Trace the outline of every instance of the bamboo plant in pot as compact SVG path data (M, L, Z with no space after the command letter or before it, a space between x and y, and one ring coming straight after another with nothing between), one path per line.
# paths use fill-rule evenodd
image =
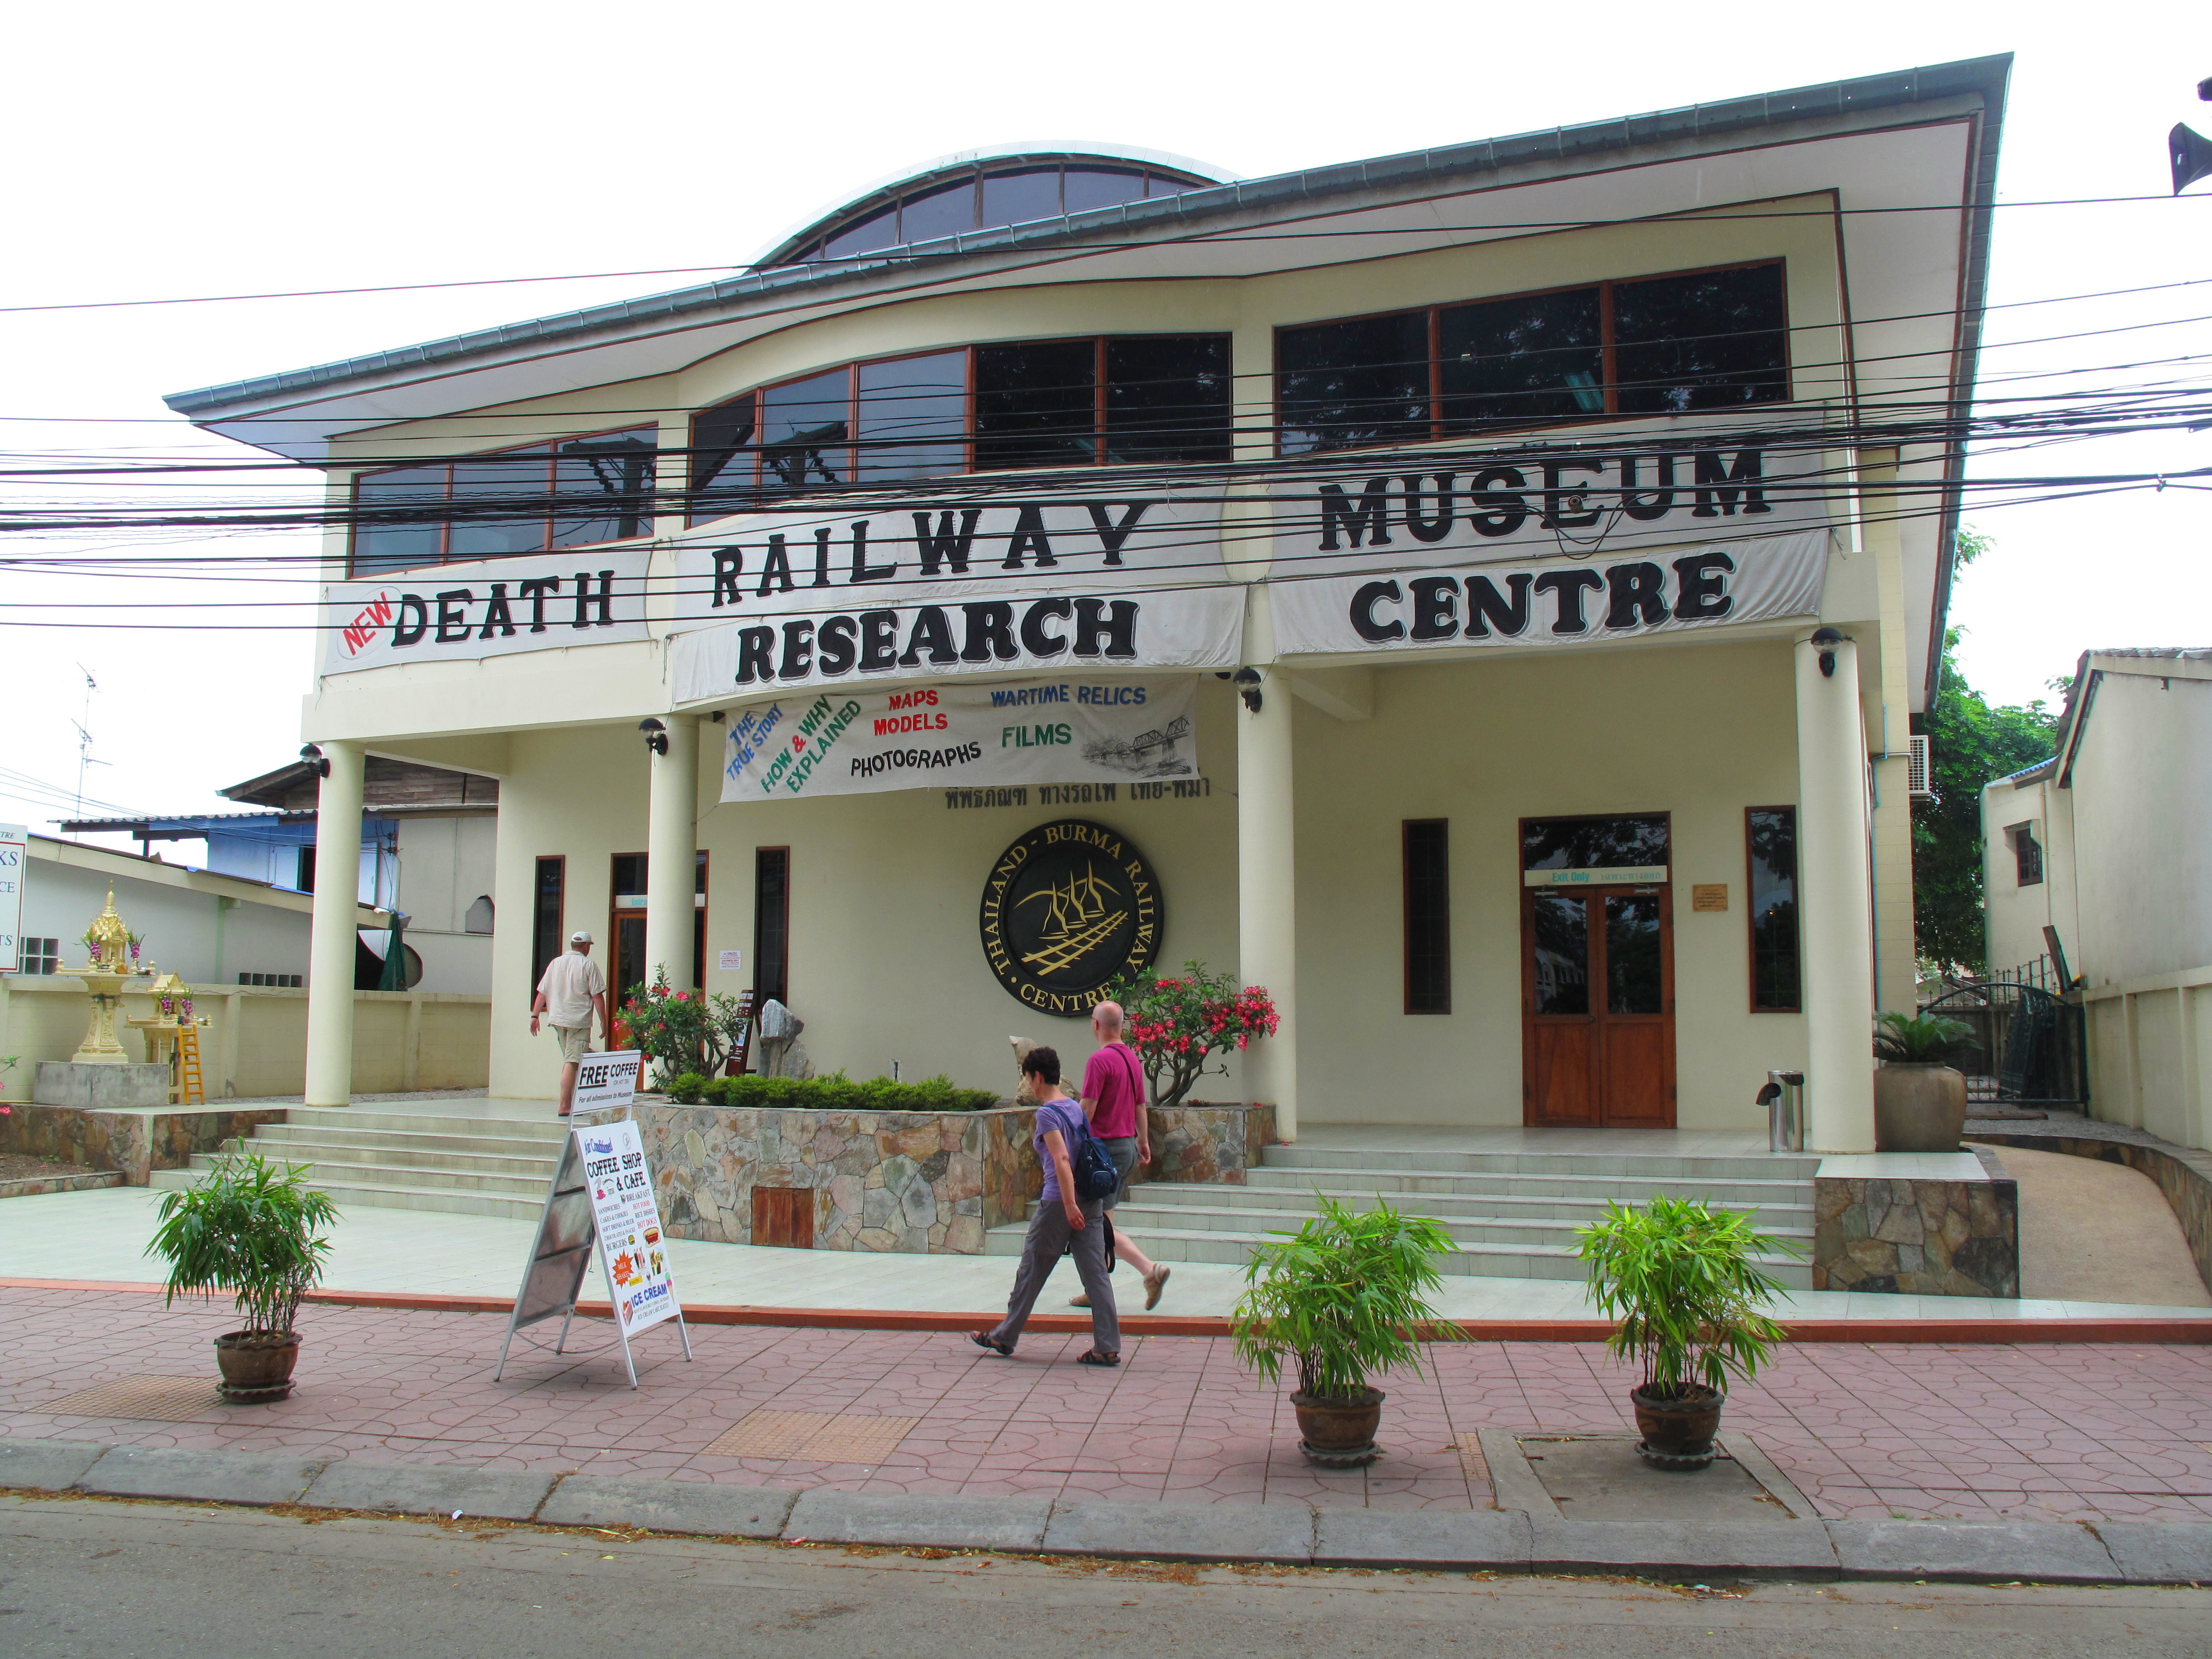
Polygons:
M1798 1243L1758 1231L1751 1214L1710 1208L1704 1201L1656 1196L1640 1210L1609 1200L1603 1218L1577 1231L1577 1253L1586 1264L1590 1293L1602 1314L1619 1322L1607 1345L1614 1355L1638 1362L1643 1378L1629 1396L1643 1437L1637 1449L1648 1462L1664 1469L1693 1471L1711 1464L1729 1376L1750 1380L1785 1336L1780 1326L1759 1310L1784 1287L1754 1264L1759 1255L1802 1254Z
M1878 1152L1958 1152L1967 1108L1966 1077L1948 1064L1972 1034L1966 1023L1939 1015L1907 1016L1892 1012L1879 1017L1874 1054L1883 1062L1875 1075L1875 1142Z
M180 1293L210 1296L219 1290L232 1291L243 1327L215 1338L224 1399L240 1403L275 1401L289 1395L300 1340L294 1325L300 1299L319 1279L331 1243L315 1231L337 1218L329 1194L306 1186L304 1169L234 1150L221 1157L202 1182L164 1195L149 1251L168 1263L165 1305Z
M1381 1201L1364 1212L1316 1194L1320 1212L1294 1233L1261 1246L1247 1266L1248 1287L1232 1313L1232 1333L1237 1356L1268 1382L1279 1382L1285 1360L1294 1364L1298 1385L1291 1398L1307 1459L1322 1467L1352 1468L1373 1462L1381 1454L1374 1437L1385 1395L1367 1380L1402 1366L1419 1375L1422 1343L1462 1336L1459 1328L1443 1321L1424 1298L1442 1285L1431 1257L1457 1249L1446 1230L1432 1218L1403 1214Z

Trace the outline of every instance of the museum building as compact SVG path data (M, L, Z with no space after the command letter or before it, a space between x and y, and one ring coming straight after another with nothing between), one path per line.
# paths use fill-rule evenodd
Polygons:
M331 494L321 645L301 731L325 762L319 833L353 846L369 756L497 779L491 1093L550 1097L558 1059L526 1019L537 975L578 927L620 987L650 976L785 1001L819 1068L1010 1085L1009 1033L1086 1050L1082 1014L1118 973L1200 961L1272 993L1281 1025L1197 1092L1271 1104L1284 1139L1310 1124L1754 1128L1769 1068L1806 1071L1812 1147L1872 1148L1871 1019L1915 998L1908 736L1939 661L1958 501L1954 420L1972 391L2008 59L1972 61L1255 179L1131 148L1035 146L968 152L900 175L805 223L726 280L170 398L197 424L327 470ZM348 1099L354 915L339 892L317 896L307 1099Z

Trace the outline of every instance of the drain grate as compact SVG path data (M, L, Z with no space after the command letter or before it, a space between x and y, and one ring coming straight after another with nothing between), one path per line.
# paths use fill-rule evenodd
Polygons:
M173 1422L185 1421L220 1408L222 1404L215 1382L204 1376L143 1376L112 1381L68 1395L45 1406L43 1410L54 1413Z
M702 1449L709 1455L845 1463L876 1463L890 1454L918 1425L921 1418L757 1410L715 1437Z
M1471 1485L1491 1486L1492 1482L1486 1456L1480 1444L1478 1432L1470 1431L1457 1437L1457 1449L1464 1476Z

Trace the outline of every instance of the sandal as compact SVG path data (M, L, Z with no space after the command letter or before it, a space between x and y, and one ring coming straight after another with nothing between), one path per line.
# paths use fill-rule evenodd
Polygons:
M1152 1273L1145 1276L1143 1281L1146 1293L1145 1309L1148 1312L1157 1306L1171 1272L1165 1265L1156 1265Z
M1115 1367L1121 1364L1121 1356L1117 1353L1103 1353L1094 1349L1078 1356L1078 1363L1097 1367Z
M1000 1343L988 1332L971 1333L969 1339L974 1345L1004 1358L1011 1358L1013 1352L1012 1345Z

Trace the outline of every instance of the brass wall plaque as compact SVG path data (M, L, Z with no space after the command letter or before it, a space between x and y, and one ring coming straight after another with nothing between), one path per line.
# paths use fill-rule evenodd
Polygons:
M1692 893L1693 911L1706 912L1726 912L1729 908L1728 884L1692 884Z

